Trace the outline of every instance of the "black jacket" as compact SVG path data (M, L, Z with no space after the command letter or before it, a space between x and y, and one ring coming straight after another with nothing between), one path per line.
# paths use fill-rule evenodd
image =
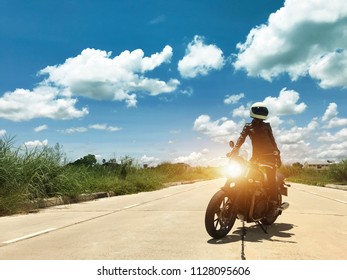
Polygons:
M279 157L280 152L275 141L270 124L260 121L253 120L251 123L246 123L236 143L235 148L237 151L245 141L247 136L249 136L251 140L252 144L252 160L261 160L263 159L267 161L272 161ZM270 155L274 153L274 152L278 152L278 156Z

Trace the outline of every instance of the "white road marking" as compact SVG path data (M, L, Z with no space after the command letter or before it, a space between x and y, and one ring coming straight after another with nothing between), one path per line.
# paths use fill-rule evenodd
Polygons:
M336 199L334 199L335 201L340 202L346 204L347 204L347 202L342 200Z
M26 239L41 235L45 233L47 233L56 229L57 228L51 228L47 229L37 232L27 235L14 239L2 242L5 244L8 244L13 243Z
M123 209L127 209L135 207L139 205L139 203L131 205L130 205L123 208Z

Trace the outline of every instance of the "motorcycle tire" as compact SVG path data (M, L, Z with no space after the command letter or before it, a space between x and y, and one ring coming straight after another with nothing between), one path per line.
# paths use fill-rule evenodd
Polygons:
M205 227L208 233L211 237L216 239L224 237L229 233L235 222L236 218L236 213L233 213L232 201L228 196L225 191L219 190L211 199L207 207L205 217Z

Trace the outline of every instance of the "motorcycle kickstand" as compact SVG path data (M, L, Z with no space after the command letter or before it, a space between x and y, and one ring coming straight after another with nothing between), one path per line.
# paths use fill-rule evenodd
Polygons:
M254 222L261 227L261 228L264 232L264 233L268 234L267 230L267 226L265 226L261 223L258 221Z

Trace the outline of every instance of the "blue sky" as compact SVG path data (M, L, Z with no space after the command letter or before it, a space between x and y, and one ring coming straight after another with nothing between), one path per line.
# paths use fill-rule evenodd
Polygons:
M156 0L84 0L40 0L34 1L0 0L0 136L15 137L16 146L30 148L45 145L52 146L59 142L69 162L93 153L99 160L131 156L139 162L154 165L164 161L188 163L194 165L215 165L223 163L228 140L237 138L245 122L249 122L249 107L253 102L264 101L270 109L269 118L284 162L340 160L347 157L347 3L343 0L320 1L316 0L259 1L189 0L162 1ZM243 147L250 153L252 149L248 140Z

